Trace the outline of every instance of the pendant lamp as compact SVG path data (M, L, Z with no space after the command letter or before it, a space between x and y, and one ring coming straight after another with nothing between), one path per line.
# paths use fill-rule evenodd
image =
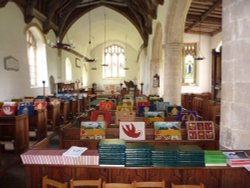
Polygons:
M201 61L205 59L206 58L202 55L201 50L201 24L200 22L199 29L199 38L198 49L198 53L196 57L195 58L196 61Z

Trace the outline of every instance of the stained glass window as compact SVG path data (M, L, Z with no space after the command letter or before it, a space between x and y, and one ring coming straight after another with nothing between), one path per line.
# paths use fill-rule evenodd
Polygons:
M184 53L183 69L183 84L186 85L192 84L196 84L196 78L197 72L195 56L196 58L196 52L197 48L196 47L196 43L186 43L185 45L184 43L183 55Z
M125 70L124 72L125 64L125 49L120 46L115 44L105 48L104 53L104 60L103 73L104 78L116 78L125 77Z

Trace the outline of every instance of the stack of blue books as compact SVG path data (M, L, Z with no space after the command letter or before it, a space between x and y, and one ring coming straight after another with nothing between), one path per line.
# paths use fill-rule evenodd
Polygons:
M142 143L138 142L136 143L128 143L126 144L126 148L125 152L126 154L126 161L125 166L132 167L137 167L152 166L151 148L150 147L147 143Z
M176 162L178 150L178 146L176 145L162 145L158 146L153 146L152 149L152 165L155 166L170 167L174 167L176 166Z
M99 165L102 166L125 166L125 141L121 139L102 139L99 143L98 149L99 155Z
M199 146L195 145L179 145L178 148L179 148L178 150L176 166L183 167L198 167L205 166L204 157L204 152Z

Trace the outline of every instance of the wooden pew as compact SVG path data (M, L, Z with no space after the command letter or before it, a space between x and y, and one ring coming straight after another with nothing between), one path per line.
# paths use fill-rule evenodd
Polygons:
M188 110L197 111L199 115L204 119L202 120L212 121L216 124L219 124L220 122L220 103L211 100L211 93L203 93L199 94L189 93L186 93L182 94L182 106Z
M209 106L209 119L211 120L215 123L219 125L220 123L220 117L219 119L220 115L220 107L221 107L220 103L218 103L214 101L210 101Z
M28 121L28 116L26 115L19 115L17 116L0 116L0 140L3 141L10 141L14 140L14 148L17 153L21 152L25 150L29 147L29 137L28 130L29 132Z
M38 142L31 147L31 149L46 149L50 148L50 144L49 146L51 140L55 135L56 134L52 134L43 139Z
M65 124L68 122L69 108L69 102L67 101L61 101L60 110L60 116L62 117L64 125Z
M70 100L70 105L69 103L70 107L70 111L69 112L72 116L73 117L77 115L77 101L75 100Z
M47 110L45 109L38 109L40 110L35 110L35 112L34 116L30 116L29 119L29 130L31 131L35 131L36 133L36 139L39 140L40 140L46 137L47 135Z
M51 129L54 130L58 128L60 124L60 103L50 103L47 108L48 119L48 123L51 125Z

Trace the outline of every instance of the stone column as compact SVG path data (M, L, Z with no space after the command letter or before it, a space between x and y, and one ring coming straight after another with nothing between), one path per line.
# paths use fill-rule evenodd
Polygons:
M183 43L167 43L166 46L166 52L164 70L164 101L169 101L173 103L174 104L180 105L181 103L181 87L182 79L181 81L182 75L182 64L183 54L182 56Z
M166 15L165 38L165 51L164 74L164 100L169 101L180 106L181 102L181 95L182 73L182 62L183 56L182 52L183 44L183 37L186 17L192 0L168 0L167 3L168 3L167 8Z
M230 149L242 149L249 150L250 148L250 97L250 57L249 53L250 43L250 13L249 15L250 4L250 0L223 0L223 27L222 34L223 38L222 43L223 43L222 54L222 84L221 107L221 116L220 139L220 143L222 147Z
M63 69L65 66L63 68L62 64L66 65L65 64L65 61L63 64L62 59L63 59L62 56L62 50L60 49L58 49L57 54L57 79L58 81L62 81L63 79L62 75ZM64 74L64 80L66 79Z

